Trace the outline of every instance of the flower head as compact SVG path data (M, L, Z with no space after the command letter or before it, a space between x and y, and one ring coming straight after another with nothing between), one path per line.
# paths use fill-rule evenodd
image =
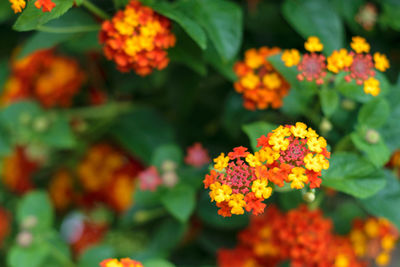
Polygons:
M187 154L185 158L185 163L192 166L199 168L210 162L210 158L208 154L208 151L203 147L201 143L196 143L192 146L187 148Z
M256 109L265 109L271 106L273 108L278 108L282 106L282 100L287 94L290 86L268 61L267 57L273 55L278 54L281 50L278 48L261 47L260 49L250 49L246 51L244 61L237 62L234 67L234 71L238 77L238 81L234 83L235 90L239 93L243 94L244 104L245 108L253 110ZM289 59L292 63L295 58Z
M296 49L286 49L288 50L284 50L281 57L282 61L284 62L287 67L297 66L301 59L301 57L299 51Z
M139 185L141 190L146 190L155 191L162 182L161 178L157 169L155 166L152 166L139 173L138 177L139 179Z
M369 44L366 40L367 39L357 36L356 36L352 38L351 47L356 53L360 54L366 52L364 53L369 53L370 49L370 45Z
M140 262L133 260L129 258L123 258L119 261L118 259L108 259L104 260L100 263L100 267L143 267L143 266Z
M41 9L42 7L42 11L45 12L51 12L51 10L57 5L50 0L36 0L35 5L36 8Z
M374 53L373 57L375 64L375 68L378 70L383 72L387 70L390 66L389 62L386 56L387 55L382 54L378 52Z
M341 49L338 51L334 51L327 59L327 69L333 73L337 73L342 70L347 69L352 65L353 59L352 55L350 55L346 49Z
M379 95L380 91L380 84L379 80L378 80L373 77L371 77L364 81L364 91L366 94L370 94L374 96L375 96Z
M372 30L376 23L378 15L377 7L376 7L373 3L369 2L361 6L358 12L355 17L355 21L361 25L365 30L370 31Z
M175 45L175 36L170 32L171 25L170 21L149 7L142 6L140 2L136 0L131 0L124 10L118 11L112 19L103 22L100 34L100 43L104 45L103 49L106 57L110 60L114 60L119 70L126 73L132 69L138 74L142 76L148 75L155 69L162 70L168 65L169 61L166 50Z
M67 209L72 203L75 197L74 186L72 177L70 173L66 170L60 169L62 170L57 171L50 182L49 187L49 194L55 208L59 211L63 211Z
M11 8L13 9L14 13L18 13L22 12L22 11L25 7L26 5L26 1L24 0L9 0L9 1L11 4Z

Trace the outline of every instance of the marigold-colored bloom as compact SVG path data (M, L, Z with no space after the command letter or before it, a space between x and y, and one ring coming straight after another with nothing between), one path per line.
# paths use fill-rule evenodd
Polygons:
M57 5L50 0L36 0L35 5L36 8L41 9L42 7L42 11L45 12L49 12Z
M9 0L9 1L11 4L11 8L13 9L14 13L18 13L23 11L22 10L25 8L26 4L26 1L24 0Z
M108 144L98 144L91 147L78 167L78 178L81 183L83 189L86 196L94 201L101 201L107 204L117 212L122 212L128 209L133 203L132 195L135 188L136 179L143 168L139 162L131 156L120 150Z
M119 261L118 259L108 259L104 260L100 263L100 267L143 267L143 266L140 262L133 260L129 258L123 258Z
M73 97L77 94L85 78L83 71L79 67L76 61L71 58L55 55L53 50L44 50L33 53L29 56L17 61L12 61L12 71L11 76L6 83L1 98L1 102L5 104L11 103L20 99L31 98L37 99L43 106L48 108L56 106L66 107L70 105Z
M187 164L198 168L203 166L210 162L210 158L208 154L208 151L203 147L201 143L196 143L192 146L187 148L187 154L185 158L185 163Z
M132 69L138 74L142 76L148 75L155 69L162 70L168 65L169 61L166 50L175 45L176 37L170 32L171 24L169 20L149 7L142 6L140 2L136 0L131 0L124 10L118 11L112 19L103 22L100 34L100 43L104 45L103 49L106 57L110 60L114 60L119 70L123 72L127 72Z
M377 52L375 53L374 53L373 57L375 64L375 68L383 72L387 70L390 66L389 62L386 56L387 55L382 54L378 52Z
M62 169L55 174L50 182L49 187L49 194L55 208L60 211L63 211L69 207L73 203L75 196L74 188L73 179L71 175L68 171Z
M12 154L4 158L3 162L2 173L2 180L6 188L18 194L23 194L33 189L34 187L32 180L32 177L35 171L39 169L39 164L30 159L26 154L25 148L21 147L16 147Z
M278 108L282 106L282 100L287 94L290 86L286 81L274 68L268 61L267 57L280 53L280 49L275 47L274 48L262 47L259 49L250 49L245 52L244 60L236 63L234 67L234 71L238 77L238 81L234 83L235 90L239 93L243 94L244 103L244 107L251 110L258 109L265 109L269 107ZM290 61L294 63L294 52Z
M346 69L350 67L353 61L353 59L352 55L350 55L346 49L341 49L338 51L334 51L327 59L327 69L332 72L337 73L342 70Z
M308 38L304 45L306 50L313 53L314 52L321 52L323 49L323 44L321 43L319 38L314 36L312 36Z
M363 220L358 219L353 222L353 228L351 231L349 236L354 250L358 257L365 260L374 260L378 266L385 266L389 264L391 259L391 255L399 238L398 230L388 220L381 218L376 218L370 217L369 219Z
M287 67L297 66L301 59L301 57L299 51L296 49L286 49L288 50L284 50L281 57L282 61L284 62Z
M357 36L353 37L352 38L351 47L355 52L359 54L362 53L369 53L370 49L370 45L369 44L366 40L365 38Z
M329 161L330 153L326 150L327 142L323 137L319 137L313 129L309 128L303 123L299 122L293 125L280 126L267 135L258 139L258 144L261 148L260 153L261 151L270 150L270 158L264 158L263 162L268 168L268 180L279 186L283 186L285 182L290 182L292 188L300 189L304 187L304 184L309 184L311 188L319 187L321 183L320 175L321 170L329 168Z
M161 178L157 169L155 166L152 166L139 173L138 177L139 179L139 185L141 190L146 190L155 191L162 182Z
M370 94L374 96L375 96L379 95L380 91L380 84L379 80L378 80L373 77L371 77L364 81L364 88L363 86L364 91L366 94Z

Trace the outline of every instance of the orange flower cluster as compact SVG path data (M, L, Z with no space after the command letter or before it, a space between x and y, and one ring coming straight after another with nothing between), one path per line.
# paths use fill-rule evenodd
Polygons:
M396 172L398 177L400 177L400 150L396 150L392 155L390 160L387 164L387 168L388 167L392 169Z
M101 44L104 44L104 52L106 57L110 60L114 60L119 70L123 72L127 72L132 69L138 74L142 76L148 75L155 69L162 70L169 64L166 49L174 46L176 41L175 35L170 32L171 24L169 20L161 15L155 12L150 7L142 6L140 2L136 0L131 0L123 11L118 11L112 19L103 23L99 38Z
M305 49L311 53L304 54L301 58L299 51L295 49L285 50L282 54L282 59L287 67L297 66L299 73L297 77L300 81L306 80L311 82L314 81L318 84L323 84L328 70L335 75L341 72L346 72L345 80L349 82L354 79L358 85L363 85L364 93L376 96L380 93L380 83L375 77L376 70L383 72L387 70L390 66L388 59L384 54L377 52L373 55L369 54L370 46L363 37L352 37L351 47L353 51L349 52L346 48L335 51L326 59L323 55L319 54L323 49L323 45L317 37L313 36L308 38L305 44Z
M348 239L336 236L332 232L332 222L328 219L323 218L321 210L309 210L306 206L302 206L287 213L282 213L276 207L272 206L268 208L263 216L252 217L249 227L239 234L239 243L237 247L231 250L221 249L218 254L218 265L221 267L238 267L249 266L256 267L267 266L274 267L284 261L290 260L292 267L364 267L364 263L358 260Z
M291 188L302 189L307 183L312 188L319 188L321 183L321 170L329 168L329 162L330 152L326 150L327 143L325 139L317 134L313 129L309 128L303 123L298 122L295 126L291 125L280 126L266 136L264 135L257 139L258 145L261 149L253 154L247 151L246 147L237 147L226 156L223 152L215 160L214 168L204 179L205 188L210 188L211 201L215 201L220 209L218 213L223 216L231 216L231 214L243 214L245 210L256 215L264 212L265 204L261 202L269 198L272 192L272 187L268 186L270 182L280 187L284 186L285 182L290 184Z
M290 86L286 80L280 75L268 61L267 57L278 54L281 50L275 47L271 48L266 47L262 47L259 49L251 49L246 51L244 61L237 62L234 67L234 71L238 77L238 81L234 83L235 90L239 93L243 94L244 103L244 107L251 110L260 109L265 109L269 107L276 109L283 105L283 99L288 93Z
M140 262L127 258L123 258L119 261L118 259L108 259L104 260L100 263L100 267L143 267L143 266Z
M125 212L133 203L132 195L135 188L136 179L139 173L143 168L141 164L134 158L120 150L108 144L102 143L91 147L78 167L77 172L78 182L75 181L73 174L65 170L61 170L56 173L50 183L49 188L49 192L55 207L60 211L64 210L74 203L90 208L94 203L105 203L117 212ZM75 187L76 182L82 188L83 192L76 192Z
M2 175L3 184L11 191L18 194L23 194L33 189L34 187L32 180L33 173L39 168L39 164L30 159L27 155L25 148L21 147L16 147L12 154L4 158L3 162Z
M57 5L50 0L36 0L35 5L36 8L38 9L42 9L43 12L49 12ZM24 0L9 0L10 4L11 2L11 7L15 13L20 13L26 6L26 1Z
M77 94L85 78L85 76L75 60L67 57L55 55L53 50L43 50L34 53L29 56L22 59L12 62L12 71L11 76L6 83L1 99L2 104L7 104L21 99L30 98L38 100L43 106L48 108L56 106L61 106L65 107L70 106L73 96Z
M350 234L350 239L356 254L359 257L366 260L373 261L379 266L387 266L390 262L392 253L399 238L398 230L388 221L382 218L369 218L363 221L361 220L354 220L353 228Z

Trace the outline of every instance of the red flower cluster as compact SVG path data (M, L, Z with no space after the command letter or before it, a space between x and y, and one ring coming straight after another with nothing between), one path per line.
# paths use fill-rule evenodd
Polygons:
M85 78L83 71L79 67L77 62L73 59L67 57L55 55L53 50L42 50L22 59L12 62L12 71L11 76L6 83L1 99L1 103L8 104L21 99L30 98L38 100L43 106L48 108L56 106L66 107L70 105L73 97L77 94Z
M99 38L100 38L100 43L104 45L104 53L109 60L114 60L119 70L123 72L127 72L132 69L138 74L144 76L150 74L155 69L162 70L169 64L166 49L174 46L176 41L175 36L170 32L171 25L170 21L166 18L155 12L149 7L142 6L140 2L136 0L132 0L123 11L118 11L112 19L103 23Z
M33 173L39 168L39 164L28 157L26 153L26 149L22 147L16 147L12 154L4 158L3 162L2 175L3 184L11 191L18 194L23 194L33 189L34 187L32 180Z
M281 50L278 48L261 47L259 50L251 49L246 51L244 61L240 61L235 64L234 69L235 72L238 77L238 81L234 83L235 90L239 93L243 94L244 104L245 108L252 110L259 109L264 109L271 107L275 109L281 107L283 104L282 100L288 93L290 86L287 82L274 68L268 61L267 57L278 54Z
M306 206L302 206L287 213L283 213L273 206L268 208L263 216L253 217L248 228L239 233L239 245L232 250L223 249L218 252L218 265L222 267L263 266L276 266L283 261L290 260L292 267L301 267L305 266L312 267L361 267L365 264L358 260L354 252L348 239L335 236L332 232L332 222L328 219L323 218L321 210L309 210Z

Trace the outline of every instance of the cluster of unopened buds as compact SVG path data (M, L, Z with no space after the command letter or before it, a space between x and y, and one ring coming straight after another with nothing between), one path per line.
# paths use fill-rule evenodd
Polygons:
M233 249L219 249L218 254L218 266L222 267L235 266L252 266L257 267L266 266L275 267L286 261L290 261L290 267L310 266L315 267L363 267L372 266L369 257L376 257L376 263L380 266L385 266L391 262L389 253L393 250L398 239L398 235L393 225L384 219L376 218L371 218L364 221L356 220L354 228L349 235L341 236L334 233L332 220L324 217L320 209L312 210L303 205L284 213L274 206L268 207L263 215L251 217L249 227L238 234L239 244Z
M299 122L294 125L280 126L271 132L257 139L260 150L254 153L249 153L245 147L236 147L226 157L224 153L214 159L214 168L204 179L205 188L210 188L210 197L220 209L218 213L223 216L227 216L244 214L245 210L256 215L262 213L266 205L262 202L271 196L273 189L271 185L282 187L287 183L294 189L303 189L307 183L310 189L319 188L321 183L321 171L329 168L330 152L327 151L327 142L312 129L307 127L304 123Z
M350 83L353 79L359 85L363 85L364 93L376 96L380 93L380 84L379 80L375 78L376 70L384 72L390 67L387 57L383 54L377 52L372 55L370 53L370 46L364 38L360 37L353 37L350 45L352 49L350 52L344 48L334 52L327 58L320 53L324 47L318 37L312 36L305 43L305 49L309 52L301 56L298 50L294 49L285 50L282 54L282 59L287 67L297 66L298 73L297 78L301 81L305 80L310 82L313 81L320 85L326 82L327 72L329 71L333 74L345 73L345 80Z
M138 74L144 76L150 74L155 69L162 70L168 65L169 61L166 49L174 46L176 40L175 35L171 33L171 21L159 14L149 7L142 6L140 2L136 0L131 0L124 10L118 11L112 19L104 22L100 34L100 43L104 45L103 49L106 56L109 60L114 60L119 70L125 72L133 70Z
M37 9L42 9L43 12L49 12L57 5L51 0L36 0L34 4ZM11 7L15 13L20 13L26 6L26 0L9 0L10 4L11 2Z
M244 103L244 107L251 110L258 109L265 109L269 107L276 109L283 105L283 98L288 94L290 86L286 80L282 77L268 61L268 57L280 53L281 49L276 47L270 48L266 47L262 47L259 49L250 49L246 51L244 61L240 61L235 64L234 70L238 78L234 85L236 91L243 95Z

